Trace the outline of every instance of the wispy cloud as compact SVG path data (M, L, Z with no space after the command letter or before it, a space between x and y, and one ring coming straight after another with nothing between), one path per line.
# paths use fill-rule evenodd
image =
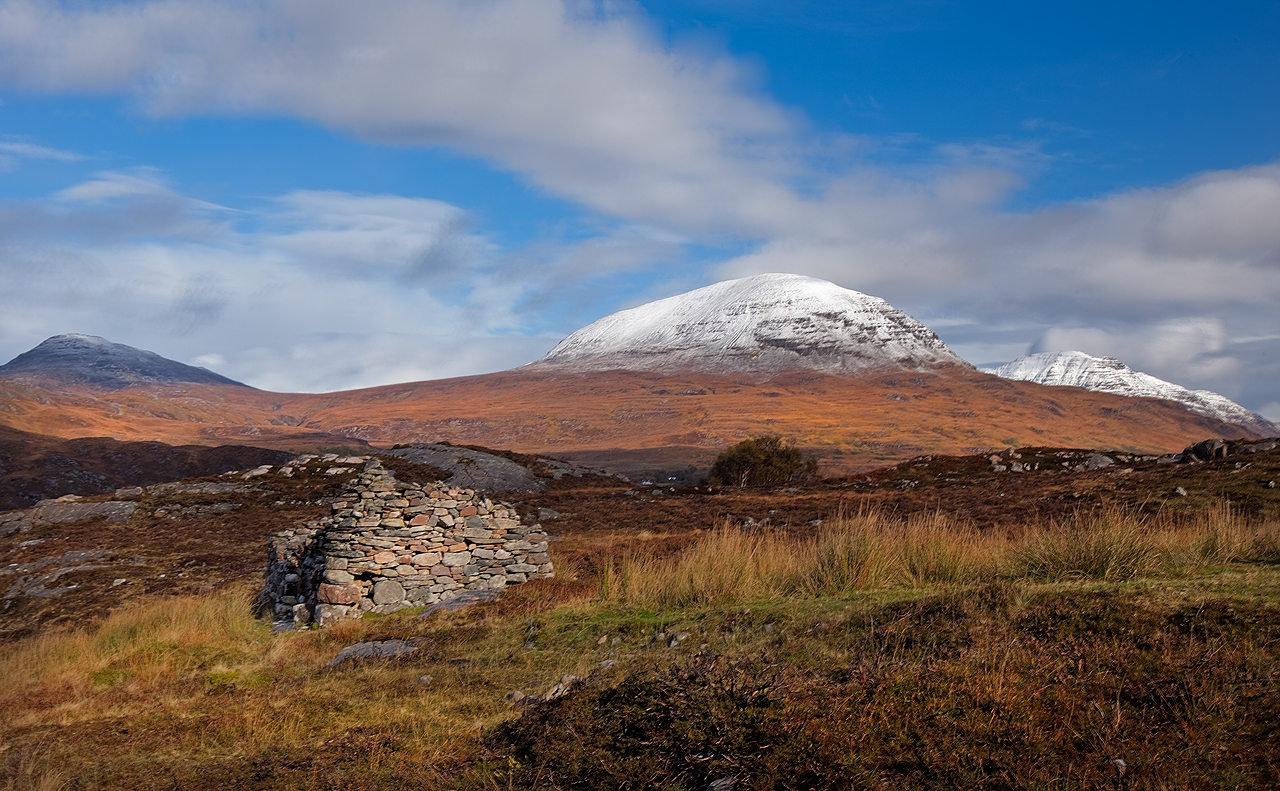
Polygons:
M7 172L16 168L21 160L46 160L62 162L76 162L86 158L79 154L13 139L0 139L0 172Z

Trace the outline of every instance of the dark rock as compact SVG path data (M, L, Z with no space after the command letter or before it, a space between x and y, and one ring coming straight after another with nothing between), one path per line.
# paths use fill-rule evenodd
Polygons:
M1183 456L1193 458L1199 461L1209 461L1227 457L1227 445L1222 439L1208 439L1190 446L1183 451Z
M415 638L408 640L400 640L396 639L381 641L362 642L343 648L331 662L327 663L326 667L332 667L347 661L351 661L363 659L381 659L397 657L416 651L425 638ZM431 678L427 675L428 683Z

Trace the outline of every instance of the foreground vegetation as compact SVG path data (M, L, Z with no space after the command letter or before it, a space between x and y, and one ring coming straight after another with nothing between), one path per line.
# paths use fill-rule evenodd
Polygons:
M341 624L327 631L274 633L250 616L251 589L142 601L85 630L49 634L10 645L0 655L0 753L8 788L705 788L717 781L735 780L735 788L1257 788L1280 784L1280 524L1250 523L1223 507L1178 521L1117 511L1014 530L973 530L936 515L899 520L875 512L841 516L809 536L719 527L675 553L628 551L589 573L567 547L556 559L566 580L508 591L499 603L421 619L405 613ZM326 665L341 647L359 640L425 637L407 658ZM566 674L587 679L566 696L519 710L505 699L509 692L543 693Z

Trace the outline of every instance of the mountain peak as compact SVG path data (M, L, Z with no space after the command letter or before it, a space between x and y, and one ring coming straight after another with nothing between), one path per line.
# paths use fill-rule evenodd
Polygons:
M1244 426L1265 435L1276 434L1280 427L1220 394L1206 390L1192 390L1132 369L1115 357L1097 357L1075 350L1037 353L1019 358L1000 367L983 370L1004 378L1028 381L1054 386L1071 386L1132 397L1158 398L1182 403L1191 411L1229 423Z
M666 370L695 369L706 372L778 372L801 369L845 374L883 368L931 369L943 366L972 367L949 349L929 328L880 299L815 278L791 274L772 273L723 282L609 315L568 336L532 367L578 370Z
M152 352L109 341L101 337L81 334L64 334L51 337L0 367L0 379L23 380L51 379L66 384L84 384L110 389L119 389L139 384L165 384L188 383L247 386L203 368L186 365L163 357Z

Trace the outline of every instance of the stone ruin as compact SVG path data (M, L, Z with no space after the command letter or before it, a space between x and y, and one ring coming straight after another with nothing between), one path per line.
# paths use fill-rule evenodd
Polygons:
M501 591L505 586L554 576L545 535L539 525L522 525L513 505L493 501L474 490L437 483L420 485L400 482L374 459L331 507L332 514L302 527L278 532L270 540L268 566L260 604L280 620L324 626L368 612L387 613L406 608L431 605L457 596L465 591Z

